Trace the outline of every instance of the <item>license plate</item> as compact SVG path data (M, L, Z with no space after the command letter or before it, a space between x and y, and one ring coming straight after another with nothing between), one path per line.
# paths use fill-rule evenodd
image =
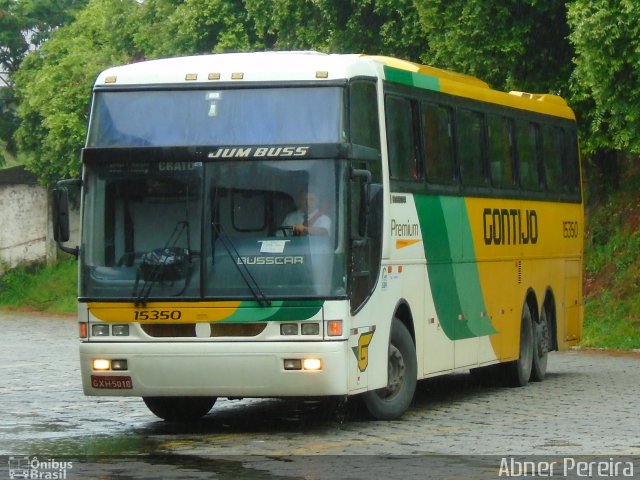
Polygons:
M91 375L91 381L92 387L98 389L132 389L132 381L130 376L109 376Z

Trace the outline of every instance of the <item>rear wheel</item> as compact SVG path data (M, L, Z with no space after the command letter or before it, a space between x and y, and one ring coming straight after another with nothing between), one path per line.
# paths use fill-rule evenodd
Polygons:
M531 376L533 359L533 337L532 316L528 304L525 303L522 314L521 323L520 340L519 359L505 365L507 378L508 383L515 387L526 386Z
M211 410L217 399L216 397L143 397L143 401L151 412L160 418L166 421L177 422L181 422L197 420L205 415Z
M546 374L548 354L550 347L550 333L547 309L543 307L540 320L537 322L533 322L533 360L532 365L531 380L536 381L540 381L544 380Z
M401 417L409 406L413 398L417 380L417 363L414 343L409 331L399 319L395 318L392 323L388 354L388 383L386 387L363 394L363 401L368 411L373 418L380 420L393 420Z

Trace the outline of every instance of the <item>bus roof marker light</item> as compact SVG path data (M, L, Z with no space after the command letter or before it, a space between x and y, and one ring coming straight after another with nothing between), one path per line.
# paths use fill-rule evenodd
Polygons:
M188 81L194 81L198 79L198 74L196 73L187 73L185 76L185 80Z
M316 75L315 73L316 78L321 79L326 79L330 76L329 75L328 71L316 71Z
M214 73L209 73L208 76L208 80L220 80L221 76L221 74L216 72Z
M113 84L117 82L117 76L107 76L105 79L105 83L108 84Z
M231 74L231 79L234 80L242 80L244 77L244 73L242 72L235 72Z

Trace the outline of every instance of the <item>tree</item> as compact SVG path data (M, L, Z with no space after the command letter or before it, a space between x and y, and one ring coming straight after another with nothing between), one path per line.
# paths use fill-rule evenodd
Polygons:
M581 122L583 133L583 147L587 154L587 172L595 198L604 196L610 191L618 188L620 171L618 163L618 157L629 153L636 156L640 153L640 47L640 4L632 0L611 1L607 0L576 0L570 4L568 20L572 30L570 39L576 50L575 67L572 78L573 99L581 113Z
M544 2L536 0L425 0L417 2L421 21L429 40L429 49L422 58L425 62L476 76L501 89L568 94L568 81L572 68L572 48L566 37L569 33L566 17L567 0Z
M419 22L418 13L412 0L364 0L358 1L324 0L244 0L249 20L255 25L255 29L265 48L281 50L308 49L326 52L386 54L416 61L427 48L427 41Z
M146 58L153 58L204 53L248 50L256 47L256 40L251 28L247 23L247 15L241 0L148 0L141 5L140 13L135 23L134 38L137 46L144 54Z
M20 102L17 111L21 121L16 133L17 144L26 156L26 166L37 174L43 183L49 184L60 178L79 175L79 152L86 134L91 86L99 72L108 66L127 62L136 57L129 21L135 16L139 4L133 1L93 0L78 16L76 21L55 31L47 42L27 56L15 76L15 88Z
M585 112L584 120L589 130L589 139L586 146L589 151L604 147L616 150L627 150L635 154L640 154L640 52L640 5L637 1L625 0L614 2L607 0L576 0L570 5L569 20L572 30L570 38L576 49L575 68L573 75L573 88L575 100L589 107Z
M78 10L86 4L88 0L0 0L0 141L4 143L7 150L14 154L16 147L13 136L20 123L15 111L16 102L13 87L13 76L30 50L37 49L56 28L71 21ZM0 166L4 161L0 152Z

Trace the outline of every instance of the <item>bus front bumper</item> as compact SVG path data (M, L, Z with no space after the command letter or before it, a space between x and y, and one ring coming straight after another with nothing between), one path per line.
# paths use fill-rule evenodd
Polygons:
M324 342L187 342L165 343L155 342L141 343L83 342L80 346L81 373L85 395L108 396L186 396L253 397L321 396L346 395L348 388L348 351L346 341ZM286 369L305 359L319 359L320 370ZM118 369L94 370L94 360L108 360L107 364ZM126 360L126 369L122 369L122 360Z

